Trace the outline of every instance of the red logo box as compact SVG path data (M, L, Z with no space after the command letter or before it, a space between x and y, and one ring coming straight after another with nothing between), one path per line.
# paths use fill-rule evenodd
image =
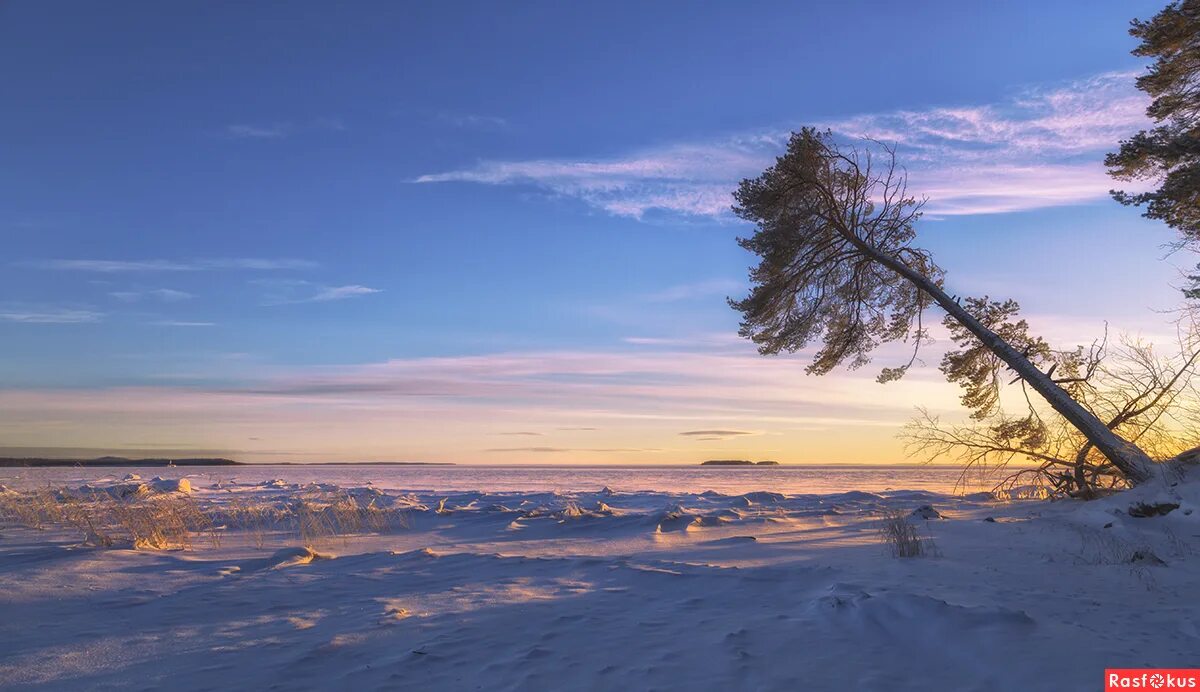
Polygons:
M1105 669L1105 692L1116 692L1126 690L1194 690L1200 692L1200 668L1195 669Z

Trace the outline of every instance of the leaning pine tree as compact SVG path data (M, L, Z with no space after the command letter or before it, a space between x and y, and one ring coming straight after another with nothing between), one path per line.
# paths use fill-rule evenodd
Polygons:
M1011 370L1073 426L1135 486L1155 477L1156 464L1137 446L1124 439L1076 401L1051 375L1034 364L1028 344L1012 343L942 289L944 274L927 251L913 246L922 204L907 193L905 176L897 166L893 150L883 145L874 148L884 154L881 161L873 160L872 151L839 147L831 133L807 128L792 135L785 153L759 177L742 181L735 195L734 213L757 226L754 235L738 242L761 259L750 275L753 287L748 297L730 304L742 314L740 334L754 341L763 355L797 351L813 342L821 345L807 371L819 376L846 362L852 368L867 363L871 352L883 342L907 341L913 345L913 357L907 365L882 371L880 382L898 379L910 367L927 335L921 316L934 302L947 313L947 321L978 340L971 363L960 364L996 381L1001 367Z

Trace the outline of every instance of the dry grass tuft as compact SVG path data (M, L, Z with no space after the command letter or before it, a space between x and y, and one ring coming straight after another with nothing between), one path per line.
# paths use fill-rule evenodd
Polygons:
M214 548L220 546L221 534L215 528L211 520L189 496L165 495L132 502L111 501L111 514L116 524L132 542L134 547L160 550L192 547L192 537L197 534L206 536Z
M929 555L936 555L936 549L930 538L922 538L914 524L909 521L909 517L904 512L897 510L889 510L884 512L882 522L879 531L879 541L888 546L893 556L898 558L921 557Z
M280 524L280 512L272 506L260 503L252 503L243 498L237 497L227 503L224 507L224 519L231 526L241 529L257 549L263 549L267 541L267 534Z
M86 544L104 547L128 547L154 549L184 549L192 547L193 536L206 535L216 548L220 543L220 535L209 518L194 500L186 495L168 494L146 496L141 494L128 498L115 497L103 492L72 494L58 489L47 488L26 492L10 491L0 494L0 521L40 530L56 527L74 528L82 533Z
M41 530L50 524L61 521L54 490L46 488L25 492L7 490L0 493L0 521Z
M333 539L346 541L349 537L409 527L405 511L378 507L374 497L365 500L348 494L323 492L306 494L282 506L236 498L220 503L202 503L187 495L173 493L114 495L101 490L79 492L63 489L45 488L31 491L0 490L0 524L17 525L39 530L58 528L78 531L87 545L160 550L194 548L197 538L205 538L212 547L220 547L223 536L241 531L257 549L266 547L270 535L279 534L280 538L298 537L305 546Z
M328 539L339 538L344 543L349 536L382 532L391 526L394 513L377 507L373 501L364 502L349 494L320 492L303 496L292 504L290 522L304 545L313 545Z

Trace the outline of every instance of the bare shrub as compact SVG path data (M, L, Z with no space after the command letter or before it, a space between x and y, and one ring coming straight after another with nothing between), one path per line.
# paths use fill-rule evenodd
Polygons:
M994 473L1011 465L1021 467L1000 481L994 490L1004 491L1024 485L1040 486L1048 496L1070 496L1091 499L1131 485L1128 478L1072 424L1026 395L1021 387L1005 386L1002 377L988 380L989 409L973 414L967 423L945 422L922 409L902 434L910 453L931 461L950 459L962 462L967 470ZM1181 458L1200 443L1200 342L1200 326L1180 323L1179 345L1164 356L1147 343L1127 338L1115 349L1108 346L1106 337L1087 350L1051 351L1054 358L1048 369L1082 406L1103 420L1106 426L1157 459ZM1178 474L1180 466L1169 464L1167 471Z

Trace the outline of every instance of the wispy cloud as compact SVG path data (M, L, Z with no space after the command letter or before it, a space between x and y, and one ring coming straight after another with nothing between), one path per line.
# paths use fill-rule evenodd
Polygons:
M323 288L307 300L318 302L323 302L340 300L383 292L382 289L377 289L359 285L344 285L346 286L327 287Z
M514 431L510 432L500 432L495 434L502 436L526 436L539 437L544 436L543 433L536 432L530 431Z
M257 279L250 282L265 289L265 294L261 302L266 305L280 305L301 303L338 301L382 292L382 290L361 285L326 286L305 280L295 279Z
M437 119L456 127L468 129L500 129L508 126L508 122L505 118L493 115L462 113L444 112L438 114Z
M534 447L490 448L483 451L490 453L522 452L529 453L563 453L573 451L568 448L541 446L536 446Z
M642 346L676 347L691 348L723 348L736 347L746 343L736 333L722 332L714 333L690 333L686 335L665 337L659 336L632 336L622 337L621 341L628 344Z
M264 139L281 138L287 136L289 127L285 124L278 124L265 126L261 125L234 124L229 126L225 129L230 136L238 138L247 138Z
M105 317L104 313L90 310L64 309L18 310L10 309L8 310L0 310L0 321L31 324L75 324L100 322Z
M744 290L745 286L744 282L727 279L713 279L709 280L672 286L662 290L649 294L644 297L648 302L675 302L693 299L732 294Z
M762 432L758 435L733 435L739 454L768 458L782 444L796 452L785 460L864 460L907 419L914 401L940 411L957 409L955 392L934 373L928 378L915 375L889 387L872 383L873 373L842 373L823 378L806 377L803 357L762 358L746 343L741 349L715 352L534 351L451 357L409 358L367 365L254 370L239 384L216 385L204 378L169 384L81 390L0 388L0 434L11 430L9 444L111 444L109 436L147 430L149 424L163 440L192 431L201 420L210 446L246 446L246 436L288 440L297 458L318 458L478 460L479 453L517 461L522 455L602 462L614 455L633 461L698 462L710 453L704 444L727 446L733 441L703 443L698 436L679 436L679 431ZM839 430L854 430L862 446L847 445ZM495 436L499 432L547 431L545 436ZM558 431L578 427L601 428L603 433ZM247 454L251 458L267 458L267 448ZM70 435L63 436L63 421L69 421Z
M673 345L679 345L685 342L683 339L662 337L646 337L633 336L629 337L623 337L622 341L629 344L638 345L664 346Z
M680 432L679 435L684 436L698 437L705 439L717 439L753 435L758 434L752 431L734 430L713 429L709 430L695 430Z
M696 428L674 428L670 435L721 437L761 434L757 427L729 428L728 423L745 422L757 426L784 419L792 424L851 420L869 425L880 424L864 411L888 409L909 412L912 399L878 400L883 385L870 384L874 373L812 378L804 375L804 356L765 359L755 354L752 345L743 344L734 349L708 351L598 352L529 352L472 356L409 359L261 381L237 393L287 399L353 400L360 397L376 401L420 400L429 408L434 400L469 402L484 406L501 402L510 411L531 405L579 420L654 418L699 423ZM897 387L920 389L929 382L918 372ZM869 382L856 388L847 387L842 377L856 377ZM952 401L953 391L946 387L946 396L924 399Z
M129 386L69 389L52 386L21 388L0 383L0 432L7 444L35 446L114 446L127 439L168 442L204 431L198 446L247 449L239 458L271 459L284 453L270 443L248 444L247 437L287 441L290 459L406 459L479 461L482 450L491 449L488 459L604 462L615 460L694 463L716 455L818 462L890 462L903 458L894 434L920 404L949 417L962 415L957 392L933 366L916 369L901 381L885 385L874 383L875 367L811 378L805 374L806 352L761 358L750 343L706 343L695 339L688 346L605 350L540 350L439 357L414 357L345 366L277 366L232 352L217 357L245 367L163 372ZM1031 315L1034 332L1070 337L1081 330L1088 344L1104 325L1055 324L1061 316ZM877 366L904 362L904 345L888 345L878 352ZM2 313L65 315L46 306L0 305ZM949 344L941 337L923 357L932 365ZM544 431L546 436L496 436L500 432ZM1167 326L1172 318L1160 314L1151 318ZM603 432L565 432L592 427Z
M287 258L201 258L186 260L148 259L142 260L74 259L31 260L21 264L41 269L106 273L165 272L184 272L214 270L296 270L309 269L319 266L314 262L306 260Z
M230 137L240 139L282 139L306 131L318 130L333 131L341 131L346 129L345 125L340 119L332 118L316 118L309 121L299 123L288 121L263 124L240 123L228 125L225 129L225 134Z
M485 448L490 457L519 461L522 454L548 460L612 461L606 454L622 454L624 460L660 461L694 463L714 453L789 461L899 461L902 452L893 435L920 404L949 417L962 415L957 392L934 367L919 368L897 383L875 384L875 368L811 377L805 374L808 353L761 358L750 343L712 344L698 342L674 348L519 351L443 357L412 357L368 364L295 367L272 366L231 353L219 357L247 366L232 371L222 364L212 371L162 372L136 386L77 389L0 387L0 433L10 445L113 445L133 434L166 442L204 430L206 447L242 447L249 436L287 441L293 458L476 460ZM100 319L97 315L73 314L40 306L7 304L0 312L54 315L55 321ZM878 366L904 362L904 346L886 346L878 353ZM1037 333L1075 332L1057 327L1051 314L1030 319ZM262 443L245 456L266 459L279 452ZM933 364L948 345L941 336L924 360ZM1098 333L1092 324L1085 345ZM498 434L540 432L545 435Z
M696 215L721 215L729 209L731 182L760 168L768 153L760 142L741 142L733 140L714 143L678 145L615 159L571 161L561 160L541 160L482 163L470 169L420 176L417 183L464 182L491 184L528 184L543 188L555 194L577 198L616 215L639 217L652 210L664 210Z
M166 288L109 292L110 296L122 302L133 303L144 301L154 301L168 303L188 300L194 297L192 293Z
M635 453L656 452L662 450L655 448L572 448L541 446L533 447L491 448L483 451L490 453L511 453L516 452L546 454L569 453Z
M1132 73L1106 73L1057 87L1030 89L1002 103L961 107L906 110L806 123L829 128L847 138L870 137L897 144L910 176L910 191L930 198L926 211L935 216L998 213L1084 203L1104 198L1112 185L1101 164L1103 153L1145 124L1145 98L1134 89ZM638 218L655 211L697 216L726 217L732 201L730 193L741 178L756 175L782 150L790 128L771 128L700 142L677 143L607 159L547 159L482 162L473 167L418 177L418 183L461 182L534 186L556 195L576 198L615 215Z

